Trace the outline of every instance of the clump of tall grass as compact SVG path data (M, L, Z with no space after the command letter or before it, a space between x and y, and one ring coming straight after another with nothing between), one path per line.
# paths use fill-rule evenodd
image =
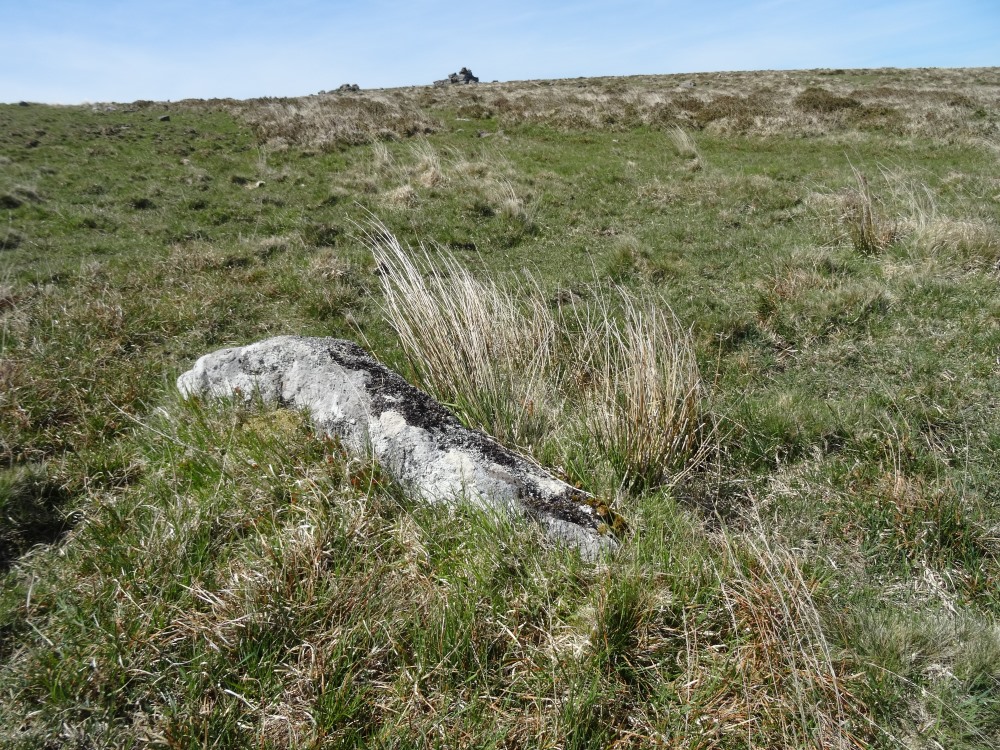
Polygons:
M434 147L425 140L418 140L410 146L414 157L414 163L412 171L417 181L425 188L435 187L446 181L447 178L444 171L440 155Z
M688 168L692 171L697 171L703 169L705 165L704 158L695 141L688 131L678 125L668 131L669 139L677 154L683 158L688 159Z
M885 250L899 238L899 224L885 215L882 205L873 194L867 178L860 170L852 166L852 171L856 181L856 188L850 191L845 201L842 219L854 248L864 254L872 254Z
M501 216L510 220L518 221L527 226L531 225L533 221L530 211L509 180L499 179L487 189L490 203Z
M373 142L370 147L371 155L371 163L373 168L376 173L382 173L392 170L395 166L395 160L392 153L384 142L380 141Z
M495 282L477 279L448 254L439 251L433 258L425 247L417 254L406 250L393 235L378 226L368 236L381 276L385 316L396 332L420 385L457 408L466 420L501 440L519 443L530 442L546 419L543 406L551 400L545 391L548 372L553 369L556 323L538 294L531 296L526 310L508 289Z
M745 737L778 741L785 747L859 747L876 736L892 744L893 738L875 726L863 702L854 692L860 684L824 633L821 614L813 595L814 584L803 573L801 564L790 551L771 545L759 525L755 533L724 540L724 550L730 557L726 572L719 571L720 595L734 633L744 633L742 641L730 652L729 671L733 683L741 684L743 689L718 691L716 707L721 718L732 726L741 726ZM696 670L693 679L701 676Z
M1000 228L994 223L971 219L954 219L946 217L935 217L931 222L919 228L914 234L914 239L927 250L934 253L945 252L954 254L962 261L974 266L983 265L995 268L1000 260Z
M581 410L587 433L621 476L634 486L648 486L662 483L670 474L682 472L688 461L702 446L704 388L690 338L670 309L635 296L619 286L611 289L620 309L620 317L615 315L606 296L584 309L580 336L571 340L573 367L587 379Z
M950 216L940 208L938 196L929 186L890 171L882 170L884 179L894 205L898 206L898 216L890 219L885 201L875 195L866 176L856 168L852 167L857 187L850 190L842 205L841 220L846 227L853 247L863 254L875 254L905 240L911 251L933 257L950 257L961 264L993 266L1000 257L1000 232L995 224L982 219Z
M929 253L934 256L949 255L962 263L993 266L1000 257L1000 230L995 223L976 218L950 216L941 209L939 200L932 189L925 184L896 179L894 190L903 204L906 217L902 224L905 228L914 250Z
M443 250L407 250L383 227L377 226L367 236L380 270L385 317L396 332L419 385L456 407L464 420L504 441L541 453L566 439L595 446L622 486L641 488L667 483L699 459L705 448L705 392L690 338L670 309L652 299L640 298L618 286L602 287L596 303L575 302L555 310L530 275L521 293L499 282L478 279Z
M420 200L417 192L411 184L403 184L384 193L382 197L384 202L390 207L405 208L412 208L417 206Z

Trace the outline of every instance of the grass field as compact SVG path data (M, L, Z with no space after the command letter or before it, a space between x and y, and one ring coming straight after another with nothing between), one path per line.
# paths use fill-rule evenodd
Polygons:
M1000 68L955 70L833 70L539 81L328 94L289 99L158 102L70 107L0 104L0 747L746 748L809 747L995 748L1000 738ZM625 521L619 552L593 565L546 541L537 527L417 503L375 467L312 432L306 416L250 404L182 402L172 383L202 353L279 334L351 337L490 432L608 502ZM417 265L412 287L387 271L387 232ZM469 300L455 329L432 323L451 299ZM436 278L441 287L423 313L404 306ZM671 391L646 403L640 370ZM478 368L450 367L451 347Z

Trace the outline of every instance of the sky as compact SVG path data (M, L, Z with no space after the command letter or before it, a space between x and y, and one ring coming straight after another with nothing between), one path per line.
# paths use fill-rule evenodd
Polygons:
M567 0L486 2L441 1L247 0L0 0L0 102L26 101L69 104L119 101L304 95L350 83L375 88L428 84L467 65L484 81L776 69L887 67L971 67L1000 65L1000 0L720 0L577 2Z

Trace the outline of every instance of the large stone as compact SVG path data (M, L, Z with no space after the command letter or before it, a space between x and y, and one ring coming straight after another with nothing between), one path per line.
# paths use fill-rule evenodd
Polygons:
M594 497L558 479L527 458L504 447L485 434L464 427L445 407L375 360L354 342L328 338L308 338L284 336L237 348L226 348L201 357L191 370L178 377L177 386L184 396L259 397L272 404L307 410L317 429L337 438L353 452L372 457L403 486L428 502L454 503L468 501L491 512L532 518L541 523L551 539L577 547L585 558L595 559L601 551L618 547L610 532L615 523L615 515Z
M433 86L440 87L456 84L463 85L479 82L479 78L473 75L472 71L465 66L457 73L453 73L449 74L448 78L434 81Z

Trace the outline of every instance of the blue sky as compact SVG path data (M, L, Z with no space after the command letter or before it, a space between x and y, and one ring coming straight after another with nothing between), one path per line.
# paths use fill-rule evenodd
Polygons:
M347 2L340 0L172 0L127 2L115 0L0 0L0 100L62 103L220 97L287 96L312 93L350 81L366 88L425 84L467 65L484 80L830 67L955 67L1000 65L1000 0L747 0L580 2L563 1L445 2L435 0Z

